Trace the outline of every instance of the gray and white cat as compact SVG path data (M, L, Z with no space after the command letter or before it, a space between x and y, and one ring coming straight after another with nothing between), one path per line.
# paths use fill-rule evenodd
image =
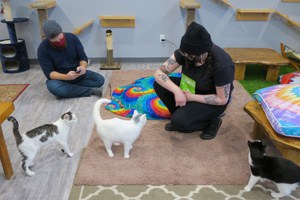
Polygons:
M23 170L25 171L27 175L32 176L36 173L31 170L31 168L34 164L33 161L40 147L51 142L57 142L62 147L62 151L70 157L74 154L70 152L67 141L68 139L69 127L70 123L78 121L77 120L76 116L69 111L65 112L67 113L62 114L58 120L51 124L46 124L33 129L22 134L20 134L18 121L13 117L11 116L8 117L8 121L11 121L13 124L13 132L16 142L19 151L23 157L23 161L22 166Z
M135 110L131 120L124 120L117 118L102 120L100 113L100 108L103 103L110 103L111 100L103 98L95 103L93 111L93 115L94 121L96 125L98 134L102 140L104 144L109 157L113 157L114 155L111 148L114 143L116 145L121 142L124 146L124 158L129 158L129 152L132 147L132 145L139 136L143 127L146 123L147 119L145 114L140 114Z
M292 191L296 189L299 185L300 181L300 167L291 161L280 157L273 157L265 155L266 145L260 141L256 141L252 142L248 141L249 150L250 150L249 156L249 160L251 171L251 176L247 186L244 189L247 191L251 191L252 188L259 180L264 179L270 180L276 184L279 191L279 193L272 192L271 195L276 198L280 198L291 194Z

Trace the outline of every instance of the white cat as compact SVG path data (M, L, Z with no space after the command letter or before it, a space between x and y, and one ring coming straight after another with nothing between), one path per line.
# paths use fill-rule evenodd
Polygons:
M247 185L244 189L247 191L251 191L252 187L261 179L266 179L274 182L277 186L279 193L273 192L271 193L272 197L279 198L290 195L292 191L296 189L299 185L300 181L300 167L291 161L280 157L274 157L266 156L265 153L266 145L260 141L256 141L252 142L248 141L249 150L250 150L249 156L249 160L251 171L251 175L249 181Z
M124 158L129 158L129 152L132 147L132 145L139 136L143 127L146 123L147 119L145 114L140 114L135 110L131 120L124 120L117 118L110 119L104 120L101 117L100 112L100 108L103 103L110 103L111 100L103 98L95 103L93 111L93 115L94 121L96 125L98 134L102 140L104 144L109 157L113 157L114 155L111 149L112 144L121 143L124 145Z
M33 160L41 146L43 146L48 143L55 141L59 143L62 148L62 151L70 157L74 154L70 152L67 141L69 130L69 124L72 122L76 122L77 120L76 116L69 111L65 112L67 113L62 114L60 118L52 124L46 124L38 127L26 132L27 133L20 134L18 121L13 117L11 116L8 117L8 121L11 121L13 124L13 131L14 135L17 145L19 151L23 157L23 161L22 166L23 170L25 171L27 175L32 176L36 173L31 170L34 164Z

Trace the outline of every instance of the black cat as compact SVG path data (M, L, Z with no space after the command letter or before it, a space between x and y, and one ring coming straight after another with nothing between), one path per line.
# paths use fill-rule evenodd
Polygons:
M251 169L251 176L247 186L244 189L249 192L255 184L261 179L265 179L273 181L277 186L279 193L273 192L270 194L274 197L280 198L291 194L292 191L296 189L300 182L300 167L291 161L280 157L274 157L266 156L265 153L266 145L260 141L256 141L252 142L248 141L249 151L250 149L249 157L249 161Z

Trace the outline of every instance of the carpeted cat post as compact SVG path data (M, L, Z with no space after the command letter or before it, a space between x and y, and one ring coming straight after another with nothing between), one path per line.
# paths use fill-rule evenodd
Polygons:
M100 68L101 69L112 70L116 70L121 68L121 63L119 62L115 62L113 58L113 41L112 32L109 28L106 32L106 41L107 55L107 59L105 63L104 62Z
M28 70L30 66L29 63L26 47L25 42L23 39L18 39L16 33L15 27L15 23L20 23L28 21L28 18L13 18L12 16L12 12L9 0L3 0L2 4L3 6L4 13L5 19L0 21L6 24L9 36L9 39L0 40L0 55L2 67L3 72L8 73L13 73L22 72Z

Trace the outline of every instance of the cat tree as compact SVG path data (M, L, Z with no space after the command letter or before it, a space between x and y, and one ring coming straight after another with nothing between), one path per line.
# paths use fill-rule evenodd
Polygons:
M2 67L2 70L6 73L13 73L25 71L29 69L29 62L26 48L25 41L22 39L18 39L16 33L15 24L18 23L22 23L28 21L28 18L14 18L13 19L11 6L9 0L3 0L2 2L3 6L5 19L0 21L6 24L9 36L9 39L1 40L0 41L0 55Z

